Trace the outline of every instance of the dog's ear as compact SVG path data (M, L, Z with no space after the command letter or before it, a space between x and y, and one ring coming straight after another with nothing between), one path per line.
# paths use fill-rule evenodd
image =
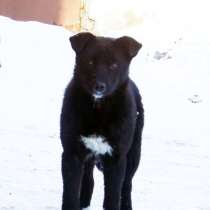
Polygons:
M116 38L116 43L118 47L123 50L126 55L127 57L128 55L129 59L131 59L137 55L138 51L142 48L142 44L138 42L134 39L130 37L126 36L122 36L124 37L121 37L117 39Z
M71 45L73 49L77 54L80 53L85 46L88 42L89 41L92 39L96 38L95 37L94 35L88 32L81 32L83 33L78 33L78 34L73 36L69 38Z

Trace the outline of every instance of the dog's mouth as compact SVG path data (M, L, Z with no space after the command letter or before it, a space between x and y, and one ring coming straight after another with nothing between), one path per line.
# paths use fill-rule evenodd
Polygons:
M101 93L97 93L97 92L93 94L93 96L95 100L99 100L99 99L103 98L104 95Z

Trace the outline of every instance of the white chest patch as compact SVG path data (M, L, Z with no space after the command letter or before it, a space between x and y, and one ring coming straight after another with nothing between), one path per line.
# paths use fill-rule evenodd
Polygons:
M106 142L104 137L102 136L91 135L87 137L83 136L81 136L81 140L84 144L86 148L91 150L95 155L103 155L105 154L112 155L112 151L113 151L112 147Z

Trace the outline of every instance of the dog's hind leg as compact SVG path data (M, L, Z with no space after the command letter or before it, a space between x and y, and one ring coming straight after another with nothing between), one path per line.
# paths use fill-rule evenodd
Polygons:
M124 181L121 194L121 210L132 210L132 201L131 197L132 185L132 179L138 167L140 160L141 153L142 133L143 128L144 124L144 111L143 106L141 101L141 97L139 93L138 89L134 82L131 81L131 84L132 88L135 98L136 102L137 112L136 126L134 136L133 143L129 152L127 155L127 161L126 172Z
M140 159L140 145L133 145L127 157L127 162L125 178L123 184L121 196L121 210L132 210L132 201L131 197L132 185L132 179L138 167Z
M131 197L132 185L132 179L135 173L139 163L139 156L131 157L135 155L129 154L127 162L127 165L125 178L123 184L121 195L121 210L132 210L132 201Z
M90 206L90 204L92 196L94 184L93 173L94 166L94 162L93 160L89 160L85 165L83 178L82 181L81 191L80 198L80 202L81 210L86 209Z
M137 119L137 125L135 131L134 140L130 150L128 154L127 155L127 160L126 171L122 189L121 196L121 210L132 210L132 201L131 197L132 185L132 179L138 167L140 161L141 151L141 143L143 123L142 119L138 116Z

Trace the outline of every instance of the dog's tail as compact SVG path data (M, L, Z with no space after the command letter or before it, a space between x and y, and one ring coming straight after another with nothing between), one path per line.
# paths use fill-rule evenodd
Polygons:
M136 125L133 142L130 150L128 156L132 157L133 155L131 154L135 154L136 156L135 160L136 162L135 164L137 169L139 162L141 154L142 135L142 132L144 124L144 110L142 102L142 99L137 86L136 85L133 81L131 81L131 85L133 93L134 93L136 104L137 113L136 120Z
M143 128L144 122L144 110L142 102L142 99L140 94L138 88L135 83L132 80L130 81L132 90L133 91L136 103L137 113L137 121L140 121L137 123L141 122L140 123Z

